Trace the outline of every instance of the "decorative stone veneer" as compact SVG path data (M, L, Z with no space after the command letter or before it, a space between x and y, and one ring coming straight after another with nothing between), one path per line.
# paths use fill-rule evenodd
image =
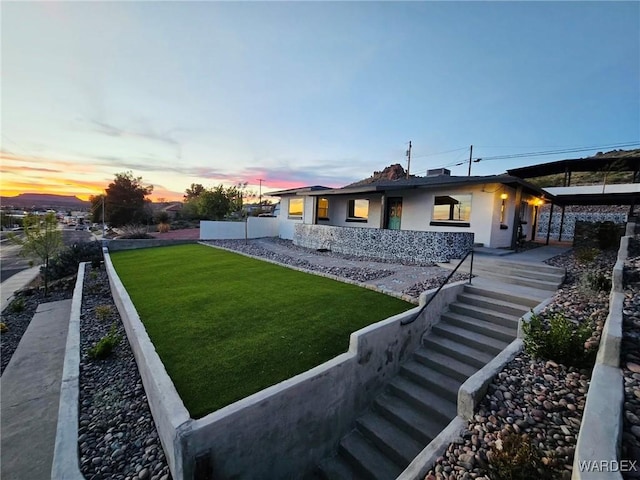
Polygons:
M618 224L624 224L627 220L627 213L609 213L591 212L587 213L565 212L564 222L562 229L562 241L570 241L574 239L575 227L576 221L592 223L609 221ZM555 207L553 213L551 225L551 234L549 238L559 240L561 217L561 212L560 207ZM539 216L536 238L546 238L549 222L549 212L541 212Z
M325 249L344 254L378 259L418 263L446 262L453 258L462 258L473 246L474 234L467 232L441 232L390 230L366 228L341 227L318 225L296 224L293 244L312 249Z

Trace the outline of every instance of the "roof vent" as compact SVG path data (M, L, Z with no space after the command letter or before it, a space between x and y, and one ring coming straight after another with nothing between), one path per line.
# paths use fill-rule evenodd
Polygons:
M427 177L443 175L450 176L451 171L445 168L439 168L437 169L433 169L427 170Z

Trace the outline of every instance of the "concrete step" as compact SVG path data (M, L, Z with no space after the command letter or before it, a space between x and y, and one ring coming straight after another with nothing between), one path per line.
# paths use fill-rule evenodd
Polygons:
M550 295L547 291L533 290L529 288L521 287L511 287L509 291L505 291L504 285L493 287L491 283L483 285L477 283L470 285L464 285L464 293L471 294L488 298L503 302L511 303L525 306L528 309L535 307L545 298Z
M379 449L383 454L401 467L406 467L426 445L424 445L416 440L386 419L377 413L371 412L359 418L356 423L362 435Z
M325 480L358 480L363 478L356 475L344 458L339 455L334 455L336 456L329 457L321 461L318 466L317 478Z
M461 328L471 332L474 332L509 343L515 339L517 335L517 321L513 321L511 327L508 327L468 316L450 312L441 315L441 321Z
M511 264L489 263L474 262L473 269L474 273L477 271L490 271L504 275L511 276L511 275L524 277L551 282L563 280L565 274L562 270L552 271L540 271L536 265L527 266ZM462 265L459 270L468 271L469 267L468 265Z
M451 339L471 347L488 353L492 356L497 355L507 346L508 342L502 341L474 332L470 332L462 328L446 323L440 322L433 327L432 331L440 335Z
M563 275L566 271L564 269L545 264L541 262L535 262L519 261L508 258L499 258L494 256L474 255L474 265L484 266L488 265L497 267L514 268L550 274L559 274ZM458 260L452 259L448 265L453 265L452 269L460 261ZM468 265L470 261L466 261L464 266Z
M529 287L547 291L555 291L561 285L562 281L547 281L534 279L523 276L502 274L495 271L487 270L474 269L474 274L484 278L489 278L494 279L506 284L511 284Z
M428 411L431 417L432 412L434 420L447 422L457 415L457 399L455 402L408 379L397 375L390 383L388 387L390 392L394 395L407 402L420 411Z
M449 376L463 382L469 377L479 370L477 368L448 355L431 350L428 350L423 347L417 350L414 354L415 359L436 371Z
M453 402L457 401L458 390L462 382L434 370L417 361L409 361L402 366L400 370L401 375L413 381Z
M465 304L470 305L503 313L507 315L514 316L519 318L529 311L530 306L507 301L471 293L463 293L457 296L458 302Z
M369 442L356 430L343 437L339 446L339 451L349 463L351 467L356 473L364 478L374 480L390 480L395 479L399 476L403 469L382 454L374 445Z
M479 369L488 363L494 356L494 355L477 349L450 338L449 338L433 332L423 339L423 345L427 350L431 350L443 353L465 363L467 363Z
M473 305L469 305L458 301L450 304L448 313L452 313L475 318L498 325L509 327L517 326L518 321L520 317L507 314L490 309Z
M392 423L396 425L417 441L426 446L429 443L434 439L448 423L441 414L427 407L418 408L398 396L388 393L378 397L374 403L374 409Z

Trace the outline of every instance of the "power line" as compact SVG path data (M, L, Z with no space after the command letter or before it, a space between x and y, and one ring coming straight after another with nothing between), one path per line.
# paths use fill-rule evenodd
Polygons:
M504 159L520 158L524 157L541 156L568 153L575 153L597 149L616 148L623 147L640 146L640 141L636 141L634 142L628 142L619 144L601 145L583 147L567 148L563 149L542 151L503 155L490 156L481 158L482 161Z

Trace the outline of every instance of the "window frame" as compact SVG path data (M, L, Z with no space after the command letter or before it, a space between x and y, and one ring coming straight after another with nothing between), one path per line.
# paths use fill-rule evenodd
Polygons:
M317 219L320 220L330 220L329 216L329 212L330 204L329 198L325 197L319 197L317 201ZM321 207L320 203L323 201L327 202L326 203L326 207ZM323 213L325 214L321 214L321 211L325 212Z
M347 203L347 215L346 222L352 222L367 223L369 218L369 214L370 200L367 198L356 198L354 199L349 199ZM359 217L355 215L356 209L356 202L366 202L366 211L367 209L366 217Z
M473 197L473 193L454 193L446 195L434 195L432 208L430 225L434 226L470 227L470 222L472 209ZM436 206L442 205L446 205L449 203L437 203L437 198L446 198L447 196L451 199L458 200L463 196L465 200L468 199L468 213L465 219L457 219L453 218L454 203L451 203L449 218L445 219L441 218L436 218ZM465 205L465 201L459 201L458 204Z
M291 197L293 198L289 198L288 205L288 218L291 219L302 219L304 215L304 198L298 197ZM299 214L295 212L292 214L291 208L292 204L292 201L299 202L300 202L301 206L300 212Z

